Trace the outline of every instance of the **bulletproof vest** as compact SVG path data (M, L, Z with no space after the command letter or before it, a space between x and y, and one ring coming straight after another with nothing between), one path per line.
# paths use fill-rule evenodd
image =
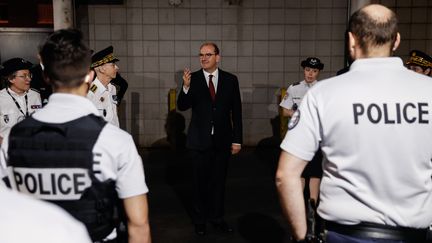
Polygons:
M9 158L8 165L12 168L13 178L12 187L20 191L54 203L66 210L77 219L85 224L93 241L102 240L116 227L115 211L118 198L115 189L115 182L111 180L101 182L95 177L95 173L102 173L93 169L93 165L100 162L94 160L92 151L101 131L106 124L102 118L94 115L89 115L61 124L56 124L40 122L30 117L19 123L10 130L8 154Z

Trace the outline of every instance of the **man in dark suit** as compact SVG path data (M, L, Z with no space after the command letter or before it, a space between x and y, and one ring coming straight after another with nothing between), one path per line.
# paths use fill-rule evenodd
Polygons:
M205 235L207 222L211 223L215 228L222 232L233 232L233 229L224 221L224 203L225 181L228 161L231 154L236 154L240 151L242 142L242 112L239 85L237 77L218 68L218 64L220 60L219 49L215 43L203 43L200 48L199 58L202 69L192 73L187 67L184 71L183 80L183 86L177 101L179 110L184 111L192 107L192 115L188 131L186 146L189 150L193 164L194 193L192 219L195 226L195 232L199 235Z

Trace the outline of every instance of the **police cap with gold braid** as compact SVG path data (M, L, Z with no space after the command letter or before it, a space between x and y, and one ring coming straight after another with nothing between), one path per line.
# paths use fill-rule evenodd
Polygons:
M423 52L416 50L412 50L410 53L410 57L406 63L406 65L413 65L420 66L424 68L432 68L432 57Z
M31 68L32 67L32 63L22 58L13 58L6 61L1 65L3 66L0 70L0 76L7 76L19 70L27 70Z
M91 68L94 68L103 65L103 64L115 62L116 62L120 60L116 58L113 53L113 46L110 46L96 53L92 56L92 61Z

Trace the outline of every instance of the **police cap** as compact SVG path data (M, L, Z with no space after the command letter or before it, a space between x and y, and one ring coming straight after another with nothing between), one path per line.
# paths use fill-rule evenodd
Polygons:
M3 66L0 70L0 76L7 76L19 70L27 70L31 68L33 64L30 62L22 58L13 58L6 61L1 65Z
M113 46L110 46L96 53L92 56L92 61L91 68L94 68L102 65L108 63L116 62L120 60L113 55Z
M308 57L307 59L302 61L301 64L301 65L304 69L306 67L315 68L321 70L324 68L324 64L322 63L321 63L320 59L319 59L315 57Z
M413 65L420 66L426 68L432 68L432 57L421 51L417 50L412 50L410 53L410 57L406 63L406 65Z

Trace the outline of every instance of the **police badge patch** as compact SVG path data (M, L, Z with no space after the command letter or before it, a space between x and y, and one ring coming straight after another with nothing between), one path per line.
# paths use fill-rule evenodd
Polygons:
M288 130L290 130L294 128L298 123L300 119L300 110L297 110L293 115L289 121L288 126Z

